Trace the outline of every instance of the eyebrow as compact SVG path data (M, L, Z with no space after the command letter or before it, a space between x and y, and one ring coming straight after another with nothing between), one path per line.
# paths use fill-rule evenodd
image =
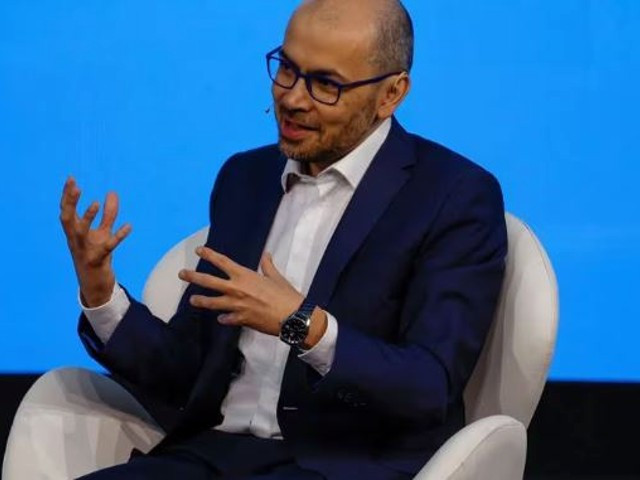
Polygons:
M306 74L321 76L331 76L336 77L342 82L348 83L350 81L337 71L332 69L328 69L318 69L306 72ZM293 65L300 70L299 65L294 61L291 58L284 50L282 47L279 53L282 57Z

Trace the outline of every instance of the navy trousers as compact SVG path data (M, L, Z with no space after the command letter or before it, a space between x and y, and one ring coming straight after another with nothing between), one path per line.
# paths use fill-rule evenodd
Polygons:
M84 476L77 480L136 480L149 479L172 480L207 480L211 479L260 480L321 480L325 478L318 473L306 470L298 466L284 441L263 439L248 435L231 434L214 430L209 430L176 444L167 446L159 450L154 450L148 455L142 454L132 456L128 463L114 466Z

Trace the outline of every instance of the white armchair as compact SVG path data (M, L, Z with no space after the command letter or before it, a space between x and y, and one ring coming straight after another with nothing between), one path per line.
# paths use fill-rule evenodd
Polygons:
M446 442L415 478L421 480L517 480L522 478L526 455L526 430L543 390L555 342L558 314L557 286L553 270L544 250L530 229L519 220L507 214L509 249L505 279L497 313L486 345L465 392L468 425ZM44 374L28 391L16 414L5 453L2 478L6 480L69 479L128 460L132 447L146 452L162 438L163 432L130 394L110 378L85 369L61 368ZM176 280L178 270L196 265L195 247L204 243L207 232L206 227L178 243L159 262L147 280L142 299L156 315L167 320L173 315L185 286Z
M526 431L544 388L555 345L558 320L558 291L554 271L545 250L529 227L511 214L506 214L509 246L504 282L493 324L481 355L464 393L467 426L446 442L415 478L419 480L522 480L526 457Z

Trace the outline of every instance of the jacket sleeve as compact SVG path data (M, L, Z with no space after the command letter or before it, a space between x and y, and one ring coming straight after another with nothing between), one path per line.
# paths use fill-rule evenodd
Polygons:
M437 421L445 418L447 406L461 397L465 385L475 365L491 323L502 283L507 244L502 195L497 181L485 171L473 170L459 179L445 201L417 256L398 319L399 340L393 343L366 335L338 318L339 326L334 362L329 373L314 385L315 394L335 396L335 392L346 392L360 403L391 417L415 421Z
M189 285L183 295L175 315L166 323L153 315L147 307L133 298L127 292L131 305L106 344L102 342L94 332L85 315L81 314L78 327L80 337L89 355L115 375L149 395L157 397L175 406L182 406L185 402L196 378L207 348L206 336L203 327L211 314L190 306L189 299L192 294L211 294L211 292L203 292L201 287ZM207 245L215 245L215 220L216 204L225 176L227 162L219 172L211 195L210 206L210 218L211 224ZM210 264L200 261L197 267L198 271L220 275Z

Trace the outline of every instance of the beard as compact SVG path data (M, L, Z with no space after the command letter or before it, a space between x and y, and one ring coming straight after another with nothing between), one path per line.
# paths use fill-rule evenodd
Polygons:
M358 146L373 130L377 122L377 118L375 114L376 106L374 102L367 102L363 108L358 109L340 129L336 128L328 131L320 124L318 129L314 130L311 138L298 142L289 141L279 134L279 147L282 153L288 158L303 164L317 164L325 168L341 159ZM280 123L279 119L285 117L304 124L309 124L303 115L280 106L275 113L276 122L280 133Z

